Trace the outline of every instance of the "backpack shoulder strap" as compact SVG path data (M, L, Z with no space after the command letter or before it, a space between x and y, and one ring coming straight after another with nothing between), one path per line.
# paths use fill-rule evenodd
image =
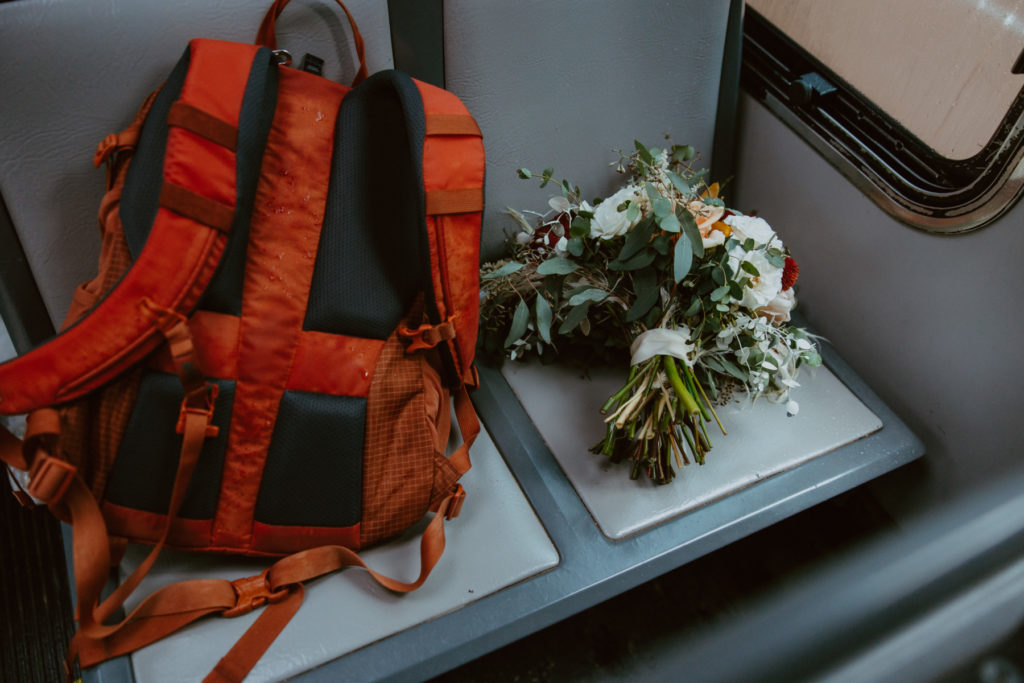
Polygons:
M484 201L485 155L480 128L459 98L450 92L419 81L414 81L422 97L425 122L425 135L422 161L427 231L431 252L433 287L440 324L449 323L453 333L446 344L457 377L449 378L450 384L474 383L472 365L476 343L479 308L479 257L481 224Z
M90 312L50 341L0 366L0 414L23 413L77 398L109 381L155 349L165 339L152 309L187 314L194 309L217 268L245 201L251 210L252 196L242 197L237 188L256 185L238 175L259 173L259 165L238 164L240 131L277 91L271 53L266 48L211 40L194 39L156 99L144 126L122 197L121 218L134 264Z

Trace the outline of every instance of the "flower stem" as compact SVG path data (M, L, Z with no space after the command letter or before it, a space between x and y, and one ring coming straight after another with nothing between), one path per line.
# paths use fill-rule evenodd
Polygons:
M693 397L684 385L674 360L671 356L662 356L662 363L671 384L680 400L683 404L687 413L693 414L701 412Z
M727 434L713 406L709 400L702 386L697 382L696 384L703 398L709 409L711 414L718 425L723 435Z
M637 370L637 366L631 366L630 373L627 383L621 389L608 399L601 409L601 413L605 414L617 403L621 401L632 387L640 378Z

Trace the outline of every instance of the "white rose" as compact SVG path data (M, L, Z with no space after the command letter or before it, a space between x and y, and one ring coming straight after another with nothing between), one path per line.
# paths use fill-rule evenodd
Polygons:
M630 185L622 188L614 194L603 201L594 211L594 216L591 222L591 236L603 239L609 239L626 234L639 221L629 221L627 211L618 211L617 207L627 200L637 201L638 188Z
M762 251L747 252L740 246L736 246L730 251L729 264L736 276L747 275L747 280L743 287L743 298L740 304L752 311L756 311L772 302L781 292L783 269L775 266L770 263ZM748 275L740 266L745 260L755 267L759 275Z
M784 291L780 291L778 295L767 304L761 307L757 312L762 316L773 319L776 322L788 322L790 319L790 313L795 306L796 302L793 288Z
M733 214L725 218L724 222L732 227L732 236L742 243L748 238L753 238L757 247L767 244L775 237L774 246L781 248L782 244L768 223L760 217L737 215Z

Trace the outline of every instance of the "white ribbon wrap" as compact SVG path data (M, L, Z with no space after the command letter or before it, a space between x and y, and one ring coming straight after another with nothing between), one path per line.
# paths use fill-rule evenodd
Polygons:
M644 332L636 337L632 343L630 349L632 356L631 365L636 365L656 356L663 355L671 356L681 360L689 367L693 367L693 361L691 357L694 347L688 342L691 332L686 326L677 329L655 328Z

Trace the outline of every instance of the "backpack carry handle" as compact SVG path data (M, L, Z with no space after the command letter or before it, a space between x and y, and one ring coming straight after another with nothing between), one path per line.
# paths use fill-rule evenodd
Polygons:
M258 30L255 42L272 50L277 50L276 31L276 20L290 0L276 0L268 10ZM364 42L352 15L341 0L336 0L337 3L346 14L352 31L359 62L359 68L351 85L354 87L367 77L368 73L366 63Z

